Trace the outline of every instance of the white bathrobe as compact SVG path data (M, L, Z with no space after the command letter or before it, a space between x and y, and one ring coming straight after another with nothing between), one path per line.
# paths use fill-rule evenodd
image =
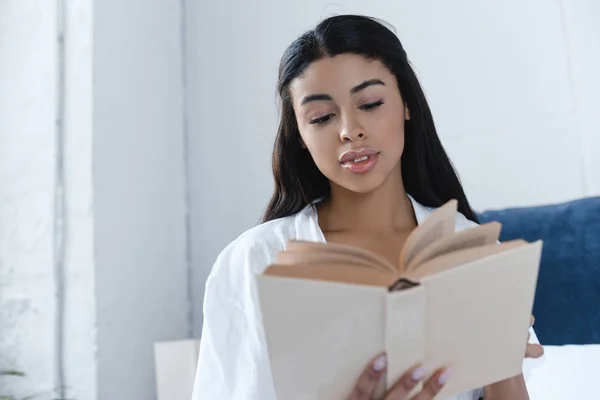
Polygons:
M226 247L218 257L206 284L204 304L204 318L198 366L192 400L276 400L256 289L254 277L275 261L277 253L282 250L289 239L324 242L325 238L318 224L318 216L313 206L308 206L297 214L262 224L247 231ZM411 197L416 219L420 225L434 210L423 206ZM456 231L472 227L474 223L458 212L456 222ZM475 390L447 400L477 400L482 395L482 390ZM527 377L530 359L524 361L524 372ZM532 342L538 342L532 329Z

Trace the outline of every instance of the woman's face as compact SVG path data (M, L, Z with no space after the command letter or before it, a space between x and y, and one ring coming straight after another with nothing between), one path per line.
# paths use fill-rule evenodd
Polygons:
M354 192L368 193L382 185L391 174L400 174L400 161L404 146L404 123L409 117L404 105L395 77L379 60L370 61L360 55L345 54L321 59L311 64L304 74L292 81L290 89L295 113L302 141L311 155L320 171L333 183Z

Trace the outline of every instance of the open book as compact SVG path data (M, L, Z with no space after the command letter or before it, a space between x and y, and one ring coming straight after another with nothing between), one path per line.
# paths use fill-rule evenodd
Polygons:
M404 245L397 266L369 251L348 245L292 241L278 256L277 261L257 277L261 311L277 398L288 400L301 399L345 399L350 394L357 378L375 355L386 351L388 358L387 374L377 389L377 398L381 398L399 377L417 364L422 364L431 372L442 367L450 368L452 376L437 398L442 398L478 388L520 374L525 351L541 253L542 242L528 243L521 240L498 243L501 226L494 222L455 232L457 202L452 200L435 211L410 234Z

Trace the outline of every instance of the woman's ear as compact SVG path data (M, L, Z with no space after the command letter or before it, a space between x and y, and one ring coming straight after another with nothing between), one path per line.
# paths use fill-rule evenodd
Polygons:
M411 119L410 112L408 108L405 103L405 120L409 120Z

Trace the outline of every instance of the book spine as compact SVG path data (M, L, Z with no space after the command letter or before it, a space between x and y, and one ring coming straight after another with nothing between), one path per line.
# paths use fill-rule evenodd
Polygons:
M391 387L405 372L423 362L425 357L426 319L426 302L425 289L421 286L416 286L409 289L389 293L386 297L385 324L385 344L388 357L387 388Z

